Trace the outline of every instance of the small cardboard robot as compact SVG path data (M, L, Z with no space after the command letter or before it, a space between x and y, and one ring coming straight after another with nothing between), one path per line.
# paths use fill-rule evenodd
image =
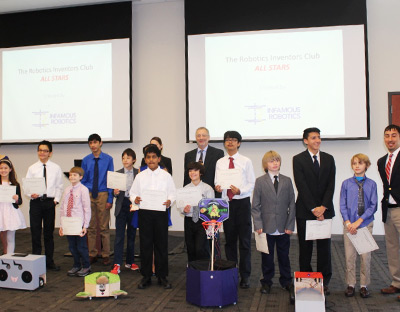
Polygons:
M306 312L310 311L317 312L325 312L325 300L323 282L323 275L319 272L295 272L295 312Z
M7 288L29 290L34 290L40 287L43 287L46 282L46 265L45 256L40 255L24 254L17 253L13 254L8 254L0 256L0 287Z
M76 297L93 299L91 297L114 297L116 300L118 296L123 295L127 295L127 292L120 290L120 279L119 275L106 272L97 272L89 275L85 276L85 291L77 294Z

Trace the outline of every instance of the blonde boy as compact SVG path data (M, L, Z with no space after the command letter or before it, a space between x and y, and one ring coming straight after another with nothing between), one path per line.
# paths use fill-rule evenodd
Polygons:
M351 297L355 295L356 273L356 262L357 252L347 235L348 232L353 235L357 233L357 229L366 227L372 234L374 215L377 209L377 184L372 180L367 178L365 174L371 163L367 155L361 154L355 154L351 160L351 166L354 172L354 176L342 182L340 198L340 209L344 223L344 242L346 262L346 281L348 286L345 292L345 297ZM371 253L366 253L361 255L360 272L360 296L367 299L370 295L367 287L370 282L370 267Z
M89 192L88 188L79 182L83 179L84 171L81 167L73 167L69 173L69 178L71 185L65 189L62 201L60 207L60 217L80 217L82 220L82 230L80 235L67 235L70 250L73 256L74 262L73 267L66 274L70 276L78 276L82 277L88 275L90 272L90 264L86 233L87 235L87 230L91 217L91 208ZM59 230L60 237L64 235L62 226Z

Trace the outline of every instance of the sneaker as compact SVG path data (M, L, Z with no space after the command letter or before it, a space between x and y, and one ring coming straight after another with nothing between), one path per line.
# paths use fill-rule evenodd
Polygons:
M133 263L131 264L125 264L125 268L130 269L133 271L139 270L139 266Z
M83 268L76 273L77 276L82 277L83 277L91 273L91 267L87 268Z
M120 265L118 264L114 264L114 266L110 273L118 275L120 272Z
M81 270L81 268L75 267L73 267L73 268L68 271L67 270L67 275L70 276L76 276L77 272Z

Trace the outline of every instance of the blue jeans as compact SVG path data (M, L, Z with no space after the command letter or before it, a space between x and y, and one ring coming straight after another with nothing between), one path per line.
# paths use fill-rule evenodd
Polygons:
M134 213L138 212L130 212L130 206L131 202L130 202L129 198L124 198L120 213L116 217L116 234L114 244L114 264L122 265L125 234L125 228L127 231L127 240L126 263L129 264L134 263L134 249L136 233L136 229L131 224Z
M87 242L87 237L86 235L82 237L78 236L67 235L67 237L69 245L69 249L73 256L74 260L73 268L74 267L79 268L83 267L84 268L89 268L90 266L89 258L89 254Z

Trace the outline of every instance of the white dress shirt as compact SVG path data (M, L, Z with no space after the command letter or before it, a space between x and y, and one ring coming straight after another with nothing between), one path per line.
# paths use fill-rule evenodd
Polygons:
M235 169L240 169L242 173L242 181L240 186L235 186L240 189L240 195L234 195L233 199L242 199L248 197L250 197L254 188L255 182L255 176L253 167L252 163L250 159L237 153L232 156L227 155L217 161L216 166L215 181L215 185L218 185L218 174L220 170L229 169L229 165L230 161L229 157L232 157ZM228 199L227 190L222 190L222 199Z
M197 185L194 185L193 182L192 182L184 187L185 188L193 188L197 189L201 192L202 196L202 198L215 198L215 193L211 186L207 184L202 181L199 181L201 182ZM188 217L192 217L193 213L193 207L191 207L189 212L187 213L184 212L184 208L181 208L181 213Z
M167 194L167 199L171 201L171 206L176 198L176 189L173 180L171 176L167 171L163 170L159 167L155 170L147 169L142 171L136 176L134 180L131 188L129 192L131 202L134 203L136 197L140 197L143 191L148 190L152 190L165 191Z
M46 165L46 181L47 189L46 193L47 197L54 198L55 202L59 202L62 194L64 182L63 184L63 174L60 166L49 160L45 163ZM27 173L26 178L36 178L43 177L43 169L44 167L42 162L38 161L29 167ZM39 194L40 197L44 194Z

